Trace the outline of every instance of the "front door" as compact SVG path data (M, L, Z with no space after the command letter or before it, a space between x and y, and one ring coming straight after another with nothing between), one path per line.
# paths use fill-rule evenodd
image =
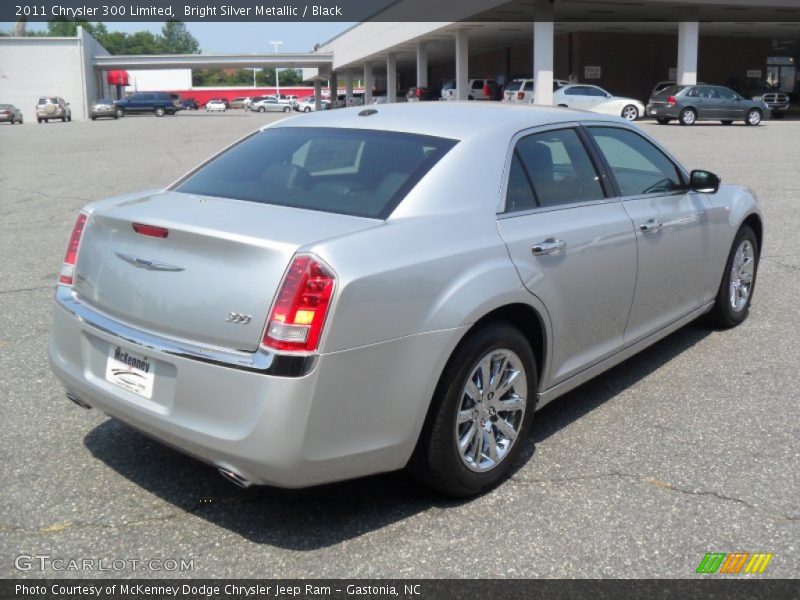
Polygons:
M610 199L578 131L570 127L528 134L517 141L509 171L505 211L498 217L498 227L525 287L542 301L548 310L554 341L551 348L550 376L541 374L547 387L560 382L619 350L623 343L623 334L634 292L636 272L636 242L632 224L620 201Z
M709 224L708 211L711 207L706 195L689 191L685 176L669 157L643 136L630 129L613 126L593 126L588 128L606 160L618 186L624 208L632 220L636 233L638 254L636 289L625 333L625 343L632 343L684 316L707 302L713 278L708 258L714 251L714 228Z

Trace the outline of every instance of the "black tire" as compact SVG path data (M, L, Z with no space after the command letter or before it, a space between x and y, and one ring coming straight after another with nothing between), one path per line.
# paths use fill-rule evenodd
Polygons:
M688 126L694 125L697 119L697 113L694 109L690 108L686 108L681 111L679 118L681 125Z
M96 121L97 117L93 116L91 118L92 121Z
M120 115L118 114L120 113L115 113L113 117L115 119L113 120L118 120Z
M735 327L744 321L747 317L755 288L760 251L755 233L749 225L743 225L738 231L733 243L726 263L725 268L714 306L709 314L711 321L719 327L724 328ZM733 264L739 247L748 240L753 250L753 273L748 296L745 304L739 311L735 310L730 299L730 292Z
M670 120L669 118L657 118L656 121L659 125L665 125L669 124Z
M537 385L537 376L535 358L529 343L523 334L509 323L495 322L483 326L471 333L460 343L449 360L439 381L417 444L408 466L411 475L421 483L451 496L460 497L474 496L495 487L507 477L519 454L530 429L534 414ZM504 457L490 470L479 472L469 469L462 459L456 446L457 427L456 414L461 409L462 391L478 362L489 353L502 348L513 351L521 361L527 380L527 403L519 425L518 433ZM499 416L490 417L494 423Z
M310 107L305 107L303 112L308 113L311 111Z
M67 121L71 122L72 118L71 120L71 114L67 117Z
M164 116L166 112L164 108L165 107L155 107L154 110L156 117L162 117Z
M258 108L258 112L260 113L264 113L265 112L265 108L262 106Z
M61 117L62 122L66 122L67 120L67 118L65 117Z
M291 108L288 106L286 106L283 110L284 113L286 113L290 112Z
M40 118L37 118L37 122L40 124L44 121Z
M729 126L733 124L733 121L731 120L725 120L721 121L721 123L726 126Z
M760 125L763 117L762 113L758 108L753 108L748 111L745 117L745 123L749 126L755 126Z

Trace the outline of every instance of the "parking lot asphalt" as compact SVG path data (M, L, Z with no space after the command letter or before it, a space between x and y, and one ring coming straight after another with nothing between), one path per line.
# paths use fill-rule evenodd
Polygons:
M766 235L751 316L740 328L720 332L695 322L537 413L525 455L512 479L482 497L467 501L446 500L416 486L403 472L306 490L238 489L221 479L215 470L152 441L119 422L69 403L47 364L47 333L55 281L76 213L87 202L115 194L165 185L213 152L263 123L282 117L230 111L224 114L181 113L175 117L127 117L122 120L0 126L0 539L0 577L167 576L230 577L692 577L705 552L769 552L775 555L762 577L796 577L800 571L800 303L800 203L800 121L770 121L759 127L700 124L691 128L640 123L690 168L706 168L756 191L763 205ZM15 556L40 555L66 559L181 559L194 561L192 571L113 570L92 572L17 570Z

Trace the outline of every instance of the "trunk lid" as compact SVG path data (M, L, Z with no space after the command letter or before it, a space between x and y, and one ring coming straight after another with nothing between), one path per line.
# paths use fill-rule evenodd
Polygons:
M271 303L291 258L301 245L379 225L379 220L173 192L159 192L116 203L95 205L83 233L76 268L74 290L82 301L110 316L142 330L172 338L234 350L254 351L258 348ZM166 239L134 232L133 223L168 229ZM232 312L240 317L228 320Z

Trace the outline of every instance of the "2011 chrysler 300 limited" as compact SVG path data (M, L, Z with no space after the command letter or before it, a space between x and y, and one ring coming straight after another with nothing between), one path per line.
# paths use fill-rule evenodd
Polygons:
M87 205L76 221L59 279L50 338L51 365L77 404L97 408L170 445L212 464L235 483L300 487L408 467L420 480L451 495L471 495L492 487L506 475L538 408L708 311L720 326L735 326L748 316L762 238L762 219L751 191L725 184L708 171L688 171L637 127L619 118L556 108L463 104L419 103L316 113L274 123L225 149L166 189L113 198Z

